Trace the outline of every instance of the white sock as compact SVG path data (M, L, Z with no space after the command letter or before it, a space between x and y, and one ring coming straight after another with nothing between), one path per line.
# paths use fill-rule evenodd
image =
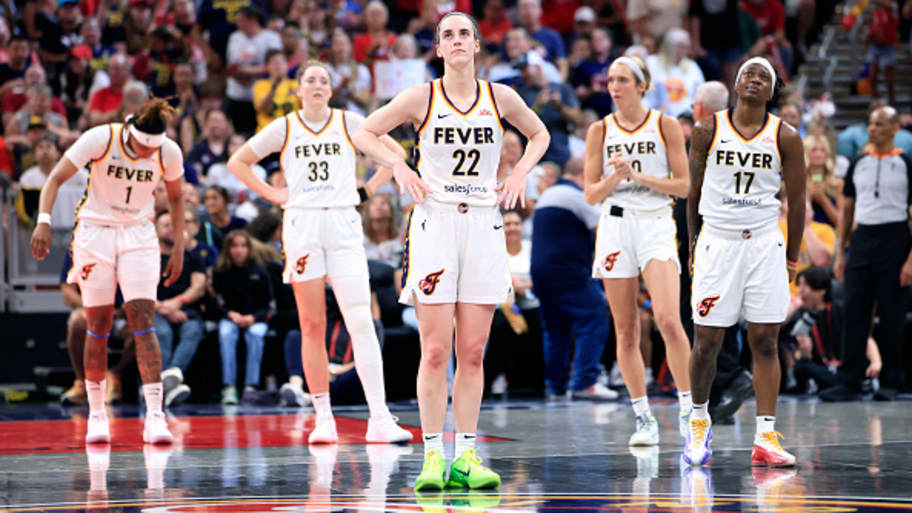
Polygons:
M680 413L681 415L690 414L693 405L691 393L690 391L685 391L683 392L679 391L678 394Z
M390 413L386 404L382 355L370 308L371 298L366 277L355 276L331 277L332 287L344 319L346 328L349 332L357 373L361 383L370 412L371 417L378 418L388 417Z
M443 442L442 433L423 433L423 439L425 456L426 458L430 451L438 451L444 457L443 446Z
M464 451L476 448L475 447L476 435L475 433L456 433L455 442L454 459L461 457Z
M147 408L147 414L162 413L163 383L161 382L143 385L142 388Z
M631 399L632 405L634 412L637 417L646 415L650 414L650 409L647 395L642 397L636 398Z
M759 435L770 432L774 431L775 417L773 416L756 416L756 438L759 438Z
M104 379L98 382L94 382L87 379L85 380L88 400L90 409L90 413L99 413L104 411L104 399L106 388L106 380Z
M704 403L693 403L691 413L691 419L705 420L709 421L711 418L708 412L708 401Z
M372 362L358 366L356 358L357 372L362 385L367 404L372 418L382 418L389 417L391 414L385 401L385 396L382 361Z
M332 416L329 392L312 395L313 405L318 417Z

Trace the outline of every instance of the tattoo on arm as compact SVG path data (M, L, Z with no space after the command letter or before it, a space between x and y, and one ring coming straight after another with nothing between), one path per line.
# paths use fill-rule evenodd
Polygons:
M697 122L692 131L689 157L690 179L690 187L687 206L687 218L689 237L692 244L702 224L702 218L699 214L699 204L701 196L707 158L714 134L714 119L705 119Z

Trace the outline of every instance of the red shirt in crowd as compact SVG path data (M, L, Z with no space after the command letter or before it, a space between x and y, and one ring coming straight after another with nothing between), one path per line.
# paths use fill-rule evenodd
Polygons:
M773 35L780 30L785 31L785 10L783 4L778 0L764 0L758 3L750 0L742 0L740 3L740 8L756 20L759 29L762 34L766 36Z
M14 176L15 169L11 153L7 148L3 137L0 135L0 173L5 173L11 180Z
M374 43L370 35L366 33L362 33L355 37L353 43L353 56L356 61L363 63L367 57L368 50ZM387 33L388 40L386 49L373 56L375 60L388 60L388 58L396 39L396 35L391 32Z
M0 112L6 113L8 112L15 113L27 104L27 95L24 93L9 92L4 95L0 104ZM65 107L59 97L53 96L51 104L51 110L66 118L67 115Z
M544 0L542 3L542 12L541 23L546 26L555 30L562 34L568 34L574 31L574 16L577 9L582 3L578 0Z
M503 21L498 24L492 24L483 19L478 23L484 42L488 44L498 45L502 44L505 34L513 27L508 17L504 17Z
M105 113L115 112L120 106L123 100L123 95L122 90L117 90L110 87L106 87L95 92L90 99L89 111Z

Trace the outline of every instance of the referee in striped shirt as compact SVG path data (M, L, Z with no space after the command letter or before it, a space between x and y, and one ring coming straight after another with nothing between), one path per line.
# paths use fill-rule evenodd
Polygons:
M850 167L846 176L843 194L845 198L839 222L835 252L834 270L837 280L845 283L846 319L842 364L840 368L840 384L823 391L820 398L826 401L843 401L858 398L867 366L865 351L875 305L879 319L877 341L884 361L880 378L881 386L874 399L892 400L903 387L903 360L904 326L909 297L909 286L912 282L912 237L909 225L909 208L912 203L912 159L894 146L894 136L899 129L898 116L894 108L885 105L874 110L869 117L868 134L874 150L857 158Z

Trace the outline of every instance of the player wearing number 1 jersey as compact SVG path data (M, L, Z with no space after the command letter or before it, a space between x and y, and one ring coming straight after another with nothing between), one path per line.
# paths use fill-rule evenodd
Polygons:
M604 279L605 291L615 324L618 363L630 395L635 416L636 428L629 440L631 446L657 445L659 441L658 425L649 408L645 380L645 368L640 349L640 326L637 301L641 273L651 298L653 316L667 348L668 362L678 390L680 407L678 430L684 435L691 404L688 370L689 342L680 320L679 301L679 277L680 269L670 195L681 197L687 194L689 182L683 133L676 120L643 107L641 101L650 84L649 70L638 58L620 57L609 67L608 89L618 110L590 127L587 137L587 155L585 171L585 196L590 204L602 203L602 212L597 233L593 277Z
M184 215L181 197L183 158L179 146L165 136L166 123L175 113L165 100L156 98L145 103L136 114L123 123L112 123L93 128L82 135L55 167L41 193L38 222L31 240L32 253L39 261L48 254L50 239L50 214L59 186L88 164L90 173L86 193L78 209L71 248L73 265L67 281L79 284L86 315L85 374L90 411L86 437L86 443L109 443L110 439L107 415L104 408L105 374L107 367L107 344L113 321L115 290L119 284L124 297L127 320L135 341L136 353L147 409L143 439L149 443L171 443L172 439L162 409L161 356L154 326L154 309L160 277L160 250L153 222L153 193L160 180L164 179L176 234L184 231ZM183 237L175 237L175 245L165 271L165 286L170 286L180 277L183 261Z
M793 466L797 459L781 447L774 426L780 378L778 355L778 333L789 307L789 282L795 278L796 262L801 245L805 212L805 164L802 140L795 129L767 112L766 105L775 91L776 73L765 58L751 58L740 68L735 85L737 100L735 107L698 122L693 131L690 153L690 168L693 185L688 200L688 227L695 244L691 252L694 263L692 297L695 329L690 371L694 403L683 460L687 463L701 466L710 460L711 423L707 409L709 390L715 374L716 359L726 328L735 324L742 312L748 324L748 339L753 355L754 384L757 406L757 424L751 459L752 465ZM777 198L783 175L788 202L788 246L778 228L779 202Z
M325 346L326 321L324 280L328 277L352 340L355 364L370 410L366 439L370 442L404 442L411 439L412 434L399 427L386 406L382 357L370 310L369 278L360 216L354 207L391 178L390 170L381 168L365 187L357 188L355 171L357 154L348 134L364 120L356 114L328 107L332 93L328 69L322 63L311 61L302 66L298 74L298 95L304 108L273 121L240 148L230 159L228 168L252 190L284 208L282 236L285 259L284 282L292 284L298 310L301 332L303 369L317 414L315 426L309 437L309 443L336 443L337 435L330 404L328 358ZM280 153L280 164L288 186L276 190L254 174L250 166L273 152ZM290 383L281 389L290 402L303 395L300 383ZM400 146L388 136L384 142L390 150L406 155Z
M543 124L512 88L475 79L474 60L480 50L480 33L472 16L454 11L440 18L435 35L437 55L444 60L444 75L439 81L410 87L368 118L354 137L357 146L378 161L392 165L397 183L418 203L411 216L407 236L401 301L416 304L421 342L421 358L418 374L418 398L425 448L425 464L415 483L415 490L440 489L446 485L471 488L498 487L501 477L481 464L474 446L483 387L482 361L495 306L506 301L511 291L502 218L496 205L502 200L509 209L523 199L526 174L545 152L550 139ZM452 347L455 317L457 366L453 394L453 404L456 433L456 453L447 481L442 435L447 407L446 367ZM496 183L502 135L501 116L530 138L524 155L504 182ZM383 147L379 137L409 120L418 130L417 165L421 178L402 159Z

